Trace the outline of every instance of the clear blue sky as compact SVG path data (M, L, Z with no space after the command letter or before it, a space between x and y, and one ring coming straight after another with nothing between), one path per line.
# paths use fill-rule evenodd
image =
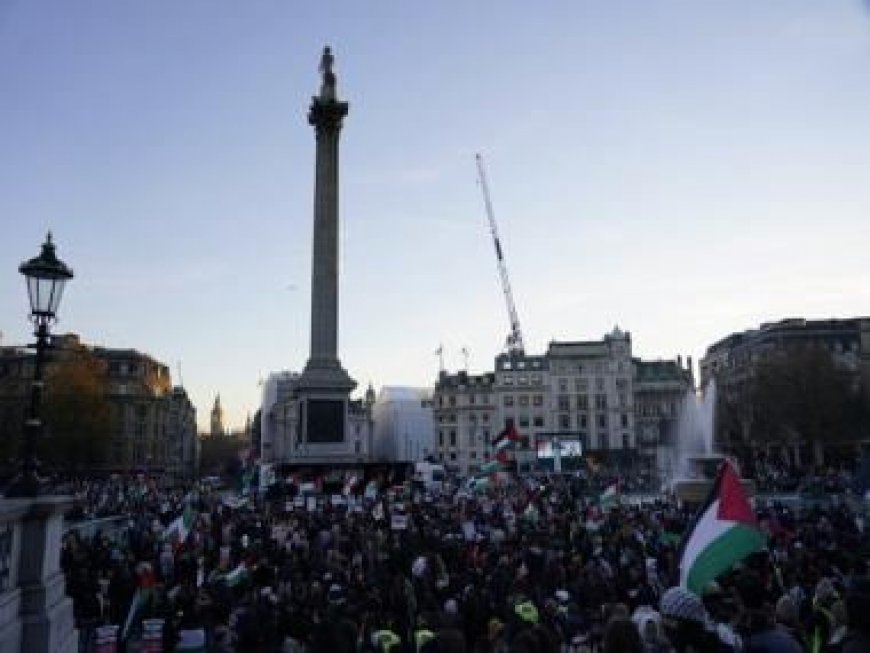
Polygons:
M272 370L301 368L307 359L314 141L305 110L318 85L317 64L324 43L334 47L340 94L352 104L342 137L340 351L345 366L360 383L430 385L437 374L436 346L443 341L448 368L460 367L462 346L471 351L471 370L489 369L508 329L473 160L475 151L483 152L528 351L541 352L550 339L598 339L616 324L632 332L635 352L645 357L701 356L706 346L730 332L786 316L844 316L870 313L870 10L862 0L615 0L548 2L313 2L0 0L0 270L0 325L6 345L28 340L25 292L16 265L36 253L47 228L54 230L60 254L75 270L57 329L79 333L88 343L140 349L181 371L205 425L215 393L220 392L231 425L240 425L259 402L258 380Z

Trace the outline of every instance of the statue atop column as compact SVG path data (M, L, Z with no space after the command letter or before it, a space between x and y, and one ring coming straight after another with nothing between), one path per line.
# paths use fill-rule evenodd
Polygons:
M334 61L334 57L329 46L325 46L323 52L319 68L322 77L319 98L325 101L332 101L336 100L336 77L332 69Z

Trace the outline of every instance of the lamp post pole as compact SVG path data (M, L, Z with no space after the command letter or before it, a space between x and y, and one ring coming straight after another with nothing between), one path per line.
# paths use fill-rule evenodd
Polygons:
M47 320L41 319L37 322L34 334L36 336L34 372L31 387L29 408L25 425L22 446L22 456L20 476L7 493L7 496L33 496L37 495L41 486L41 480L38 476L36 446L43 434L42 410L44 386L44 370L45 354L48 347L48 329Z
M49 232L39 256L23 263L18 269L26 278L31 310L30 317L35 326L35 359L29 406L24 426L20 451L20 472L6 490L5 496L11 498L34 497L39 495L43 484L38 475L37 444L43 433L42 409L44 386L44 365L49 343L49 323L55 319L65 283L74 276L72 270L56 257L54 244Z

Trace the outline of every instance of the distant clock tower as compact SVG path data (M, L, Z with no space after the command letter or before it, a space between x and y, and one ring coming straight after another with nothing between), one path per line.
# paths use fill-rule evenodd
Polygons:
M223 414L219 393L215 400L214 406L211 413L211 431L210 433L212 437L216 437L224 435Z

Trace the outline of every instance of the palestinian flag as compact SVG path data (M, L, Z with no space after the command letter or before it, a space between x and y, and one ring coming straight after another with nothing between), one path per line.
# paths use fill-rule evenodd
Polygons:
M163 540L172 542L177 546L183 545L191 531L196 518L196 514L189 504L184 509L184 513L174 520L165 530L163 536Z
M614 482L606 488L599 498L599 505L604 508L614 507L619 501L620 495L618 482Z
M722 465L709 495L699 512L692 527L684 537L680 549L680 585L700 596L709 583L751 553L761 550L766 546L766 538L758 526L756 518L734 468L727 459Z
M497 452L505 448L514 448L517 444L522 442L523 438L519 433L513 423L509 423L506 427L496 438L493 444Z

